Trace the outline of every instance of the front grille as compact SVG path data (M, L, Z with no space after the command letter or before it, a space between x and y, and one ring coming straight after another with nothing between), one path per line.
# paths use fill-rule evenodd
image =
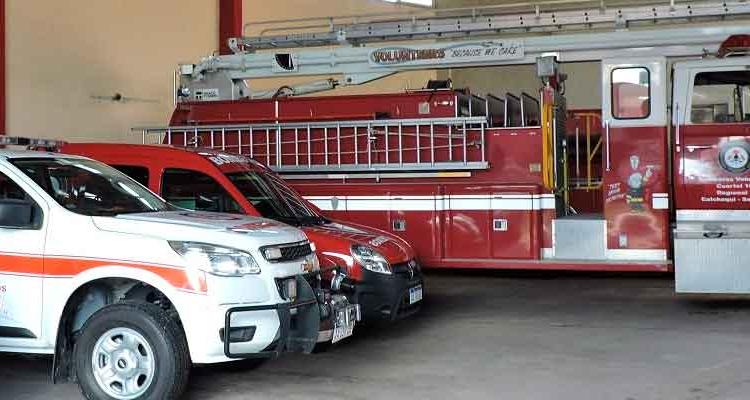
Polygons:
M301 242L292 244L273 246L269 246L261 248L261 252L268 261L273 262L287 262L301 259L313 253L312 248L309 242ZM281 253L281 258L267 259L265 249L278 248Z
M282 260L289 261L305 257L313 253L309 243L305 243L294 246L288 247L282 247L281 250L282 256Z

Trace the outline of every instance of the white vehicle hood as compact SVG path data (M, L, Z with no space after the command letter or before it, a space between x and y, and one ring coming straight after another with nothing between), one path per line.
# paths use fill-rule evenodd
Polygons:
M129 234L144 235L162 238L166 240L186 240L216 244L224 244L237 247L242 242L247 243L247 239L252 239L257 247L261 246L297 242L307 240L305 234L299 229L268 219L242 215L185 211L169 211L169 212L126 214L114 217L92 217L95 224L99 230Z

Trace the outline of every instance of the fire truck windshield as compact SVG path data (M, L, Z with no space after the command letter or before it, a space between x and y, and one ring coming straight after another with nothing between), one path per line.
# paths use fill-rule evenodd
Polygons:
M269 173L250 171L227 173L226 175L237 188L263 217L278 220L282 222L300 225L319 225L329 222L321 216L296 192L288 186L279 178L273 174Z
M92 216L113 216L124 214L166 211L172 209L169 205L130 178L118 171L104 164L90 160L58 158L25 158L10 160L12 164L35 181L40 186L57 202L68 210L80 214Z

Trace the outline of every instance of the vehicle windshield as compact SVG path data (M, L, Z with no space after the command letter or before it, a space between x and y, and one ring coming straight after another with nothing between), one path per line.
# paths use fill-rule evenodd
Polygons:
M56 201L68 210L79 214L91 216L113 216L124 214L166 211L170 209L169 205L133 180L122 173L104 164L92 160L57 158L23 158L9 161L37 183Z
M226 173L228 178L247 199L260 214L264 217L288 223L295 223L301 225L317 225L329 222L321 216L297 193L286 185L280 178L273 174L250 171Z

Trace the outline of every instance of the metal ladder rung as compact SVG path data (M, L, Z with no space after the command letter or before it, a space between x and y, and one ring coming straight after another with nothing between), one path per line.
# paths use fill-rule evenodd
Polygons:
M333 171L348 170L389 171L395 168L408 169L468 169L487 168L485 151L486 117L459 117L449 118L291 123L269 124L133 128L142 134L144 143L152 136L161 142L174 143L176 137L182 136L183 146L204 147L242 154L248 147L251 157L258 156L273 168L280 170L326 170ZM361 142L364 138L367 142L366 148L362 149ZM216 132L221 132L221 140L217 142ZM306 132L304 139L299 138L302 132Z

